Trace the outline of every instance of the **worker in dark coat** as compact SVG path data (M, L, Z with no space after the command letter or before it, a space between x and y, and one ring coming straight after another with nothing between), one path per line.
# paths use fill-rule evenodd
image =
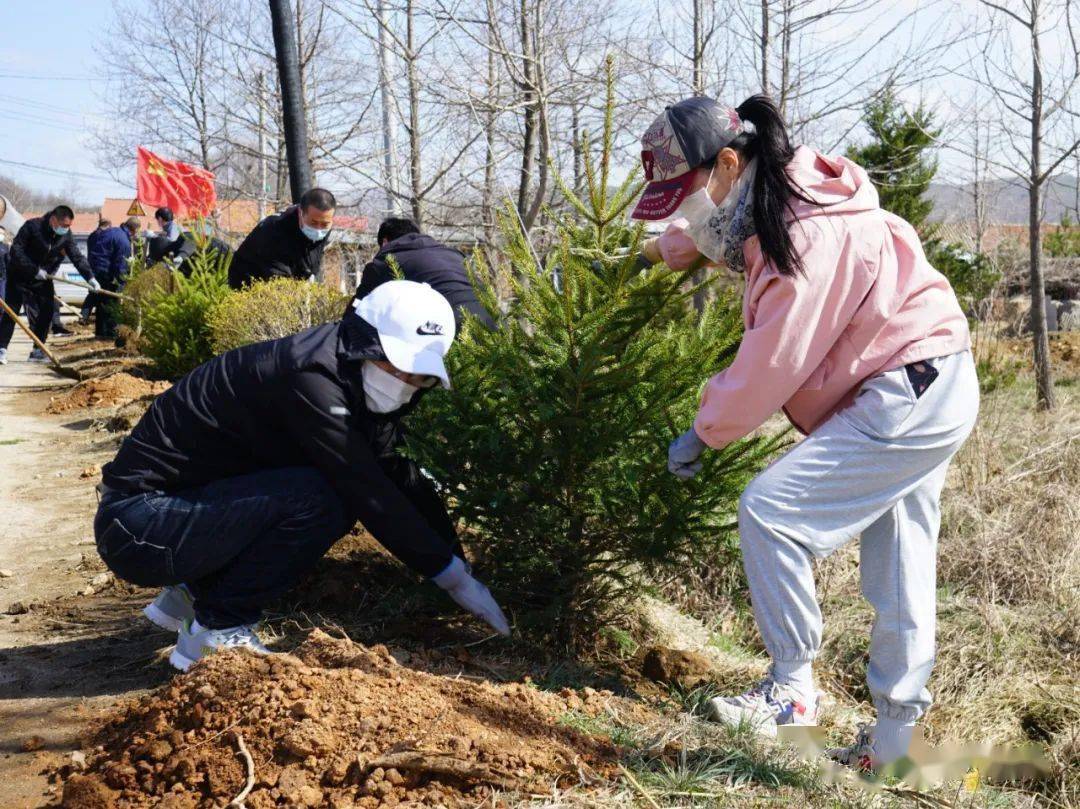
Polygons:
M26 220L14 238L8 260L8 277L6 301L13 311L18 312L20 306L24 306L33 333L43 344L47 339L55 308L55 293L53 278L64 259L68 259L95 291L101 288L86 258L78 248L70 231L74 216L72 209L65 205L60 205L41 217ZM16 325L5 313L0 319L0 364L6 363L8 347ZM44 353L35 346L28 359L32 362L49 362Z
M379 249L373 259L365 265L356 293L356 298L363 298L378 286L396 277L391 262L395 263L404 279L429 284L444 296L454 308L457 325L460 330L465 312L473 314L488 328L494 328L494 324L489 314L480 303L464 265L464 257L460 252L421 233L415 223L406 218L388 218L382 222L377 233Z
M310 280L320 277L324 250L333 225L333 217L336 201L332 193L322 188L313 188L303 194L298 205L287 208L284 212L265 218L253 229L236 250L229 268L229 285L235 290L255 282L279 278Z
M355 304L343 321L318 326L285 338L246 346L215 357L186 376L156 400L103 471L100 504L94 526L99 554L117 577L142 586L167 586L144 613L155 623L180 632L170 662L184 670L208 651L237 645L263 651L253 627L265 606L291 588L357 520L384 546L417 573L430 578L460 604L508 635L510 627L489 593L469 574L453 525L433 485L412 462L398 454L402 420L427 388L450 385L443 359L456 333L449 302L427 285L395 280Z

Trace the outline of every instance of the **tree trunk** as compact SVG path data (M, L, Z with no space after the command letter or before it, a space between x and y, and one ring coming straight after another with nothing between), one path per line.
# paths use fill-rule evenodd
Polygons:
M399 201L397 183L397 163L396 146L391 115L391 97L388 59L391 52L387 45L387 19L386 0L378 0L376 11L378 31L378 74L380 90L381 122L383 145L383 168L385 188L385 216L394 216L398 210Z
M545 47L543 40L543 0L535 0L533 26L530 51L533 58L532 75L532 89L534 112L534 124L538 140L538 155L537 159L538 179L535 195L524 218L525 231L531 230L538 217L547 194L550 168L549 160L551 143L547 101L546 70L544 59Z
M779 97L776 102L782 116L787 116L787 105L790 92L792 55L791 51L793 20L792 0L784 0L781 45L781 72Z
M284 0L270 0L273 37L281 88L286 148L289 165L289 179L294 203L312 185L312 175L308 146L306 120L300 71L295 20Z
M483 222L485 249L490 252L495 238L495 219L494 208L496 173L495 152L495 134L498 74L495 50L494 21L488 20L487 75L487 98L488 106L484 116L485 138L485 162L481 217ZM488 252L489 261L492 255Z
M693 59L692 72L693 91L694 95L704 95L703 48L702 44L704 23L703 18L702 0L693 0L693 50L692 55Z
M582 133L580 125L580 110L578 105L575 101L572 106L572 129L573 169L573 189L575 194L580 195L584 187L583 162L583 152Z
M761 89L762 93L769 94L770 90L768 69L769 57L769 27L770 19L769 0L761 0L761 16L762 14L760 37L760 54L761 62L760 69Z
M536 134L536 119L535 96L530 28L528 18L528 0L522 0L519 7L520 19L520 42L522 51L523 73L523 142L517 204L518 212L523 221L527 215L529 189L533 170L533 156Z
M423 228L422 177L420 131L420 88L416 69L417 55L414 49L414 0L406 0L406 44L407 74L409 101L409 122L411 199L413 220L419 228Z
M1045 288L1041 263L1041 205L1042 185L1045 180L1041 175L1042 122L1043 110L1043 80L1041 66L1041 54L1038 27L1039 17L1036 6L1032 14L1032 25L1030 31L1033 62L1032 81L1031 149L1029 188L1029 233L1030 283L1032 299L1031 313L1036 383L1037 410L1052 410L1055 406L1055 396L1049 350L1045 305Z

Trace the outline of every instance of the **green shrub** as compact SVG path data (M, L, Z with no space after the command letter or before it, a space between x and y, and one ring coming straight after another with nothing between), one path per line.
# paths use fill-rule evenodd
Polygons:
M689 274L658 266L640 272L633 259L642 232L620 225L639 188L632 174L610 198L608 172L611 138L611 92L598 166L585 140L587 196L580 198L559 182L582 227L568 218L555 221L555 242L546 262L539 263L511 215L503 215L501 226L514 276L509 311L501 315L490 284L479 284L484 305L500 327L490 332L470 318L449 356L453 390L426 398L409 423L409 450L447 493L453 514L467 526L471 552L495 594L514 617L518 631L544 641L575 645L593 643L601 627L614 622L654 579L677 577L690 565L738 563L732 522L738 494L776 443L759 440L741 441L705 455L703 472L685 483L666 471L668 442L692 424L703 382L733 357L740 338L739 308L729 296L709 304L699 318L690 305ZM477 277L492 281L478 253L471 268ZM547 267L559 267L557 280Z
M327 286L282 278L254 284L227 298L210 314L211 343L215 352L221 353L243 345L284 337L313 326L340 319L350 298Z
M119 308L119 323L137 332L141 330L141 314L151 298L170 293L176 289L171 271L163 263L147 267L143 262L133 263L132 269L123 290L125 297Z
M231 294L227 281L228 259L201 245L191 261L192 271L188 278L177 270L170 271L170 284L155 287L148 292L141 307L142 325L139 348L154 364L158 372L167 377L182 376L213 356L209 318L214 308Z
M970 251L956 243L941 243L932 239L927 241L925 246L928 259L932 265L948 279L959 301L966 311L972 311L975 305L989 297L1001 277L991 261L986 255Z
M1075 226L1069 215L1064 215L1061 220L1060 226L1057 230L1047 233L1043 239L1043 249L1049 256L1059 258L1080 256L1080 227Z

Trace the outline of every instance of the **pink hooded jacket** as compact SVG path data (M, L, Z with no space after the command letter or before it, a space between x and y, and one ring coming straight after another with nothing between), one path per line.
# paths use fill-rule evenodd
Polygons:
M830 158L800 146L788 170L792 177L821 207L794 199L793 240L805 271L789 277L777 273L764 259L756 236L745 241L746 283L743 305L745 332L737 356L728 368L707 381L694 427L699 437L716 449L750 433L781 407L798 430L808 434L852 400L864 380L912 362L958 353L971 347L967 321L947 280L928 263L916 231L904 220L879 208L878 194L863 169L845 158ZM676 226L661 237L660 246L664 258L682 256L687 238Z

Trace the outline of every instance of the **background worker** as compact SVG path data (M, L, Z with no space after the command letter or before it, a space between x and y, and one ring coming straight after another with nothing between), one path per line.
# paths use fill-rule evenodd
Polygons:
M0 228L0 299L5 298L7 274L7 261L10 248L7 242L7 232L2 228Z
M707 382L694 426L670 445L669 469L685 479L699 472L705 447L719 448L750 433L781 407L806 438L749 483L738 504L740 542L756 621L773 664L765 680L745 694L710 701L714 719L774 732L780 724L816 724L818 698L811 665L821 646L822 618L816 598L812 564L860 535L862 590L875 609L867 677L878 720L850 746L830 752L836 760L861 767L882 767L906 755L916 721L931 703L926 686L934 661L936 546L940 517L939 499L949 462L973 428L980 398L966 319L947 280L928 263L914 228L879 207L877 193L864 170L852 162L791 145L782 117L767 96L753 96L733 110L701 96L667 107L642 138L642 158L649 182L634 214L643 219L681 218L645 249L674 269L695 267L703 260L745 273L745 332L732 365Z
M465 312L473 313L487 328L495 328L491 317L478 300L464 264L464 256L458 251L422 233L412 220L405 218L387 218L381 223L377 233L379 249L373 259L365 265L356 293L357 298L364 297L381 284L393 279L395 275L390 263L390 255L405 279L429 284L448 299L454 309L457 326L460 331Z
M298 205L291 206L281 213L264 218L248 235L236 250L229 267L229 286L238 290L252 282L280 277L311 281L320 274L324 250L333 225L333 216L336 205L334 195L326 189L313 188L303 194Z
M92 244L88 244L88 260L103 290L111 292L120 292L129 273L129 262L132 256L132 245L137 239L140 226L139 218L132 217L127 219L122 227L111 227L95 232L96 238ZM112 338L116 335L115 299L104 295L97 295L94 304L96 308L95 335L100 338Z
M292 587L357 520L383 545L416 572L431 578L460 604L506 635L510 628L489 592L469 574L453 525L430 481L411 462L397 454L401 421L427 388L450 385L443 359L455 335L452 309L430 286L394 280L359 302L342 321L318 326L289 337L236 349L205 363L158 397L103 472L101 501L94 525L99 553L116 576L142 586L169 586L146 610L146 616L163 627L180 630L170 661L183 670L208 651L235 645L264 651L253 628L266 605Z
M67 205L60 205L43 216L26 220L14 238L8 260L7 304L16 312L24 305L33 332L42 343L46 342L55 307L53 276L66 257L95 291L101 287L85 257L78 248L70 231L75 214ZM16 324L4 313L0 319L0 364L6 362L7 350ZM47 362L47 356L35 346L29 357L30 362Z
M95 276L101 281L100 275L97 271L98 267L95 263L96 246L102 234L112 226L111 220L99 218L98 226L87 238L86 248L88 261L95 272ZM79 321L84 325L88 324L95 308L104 301L95 292L87 292L81 307Z

